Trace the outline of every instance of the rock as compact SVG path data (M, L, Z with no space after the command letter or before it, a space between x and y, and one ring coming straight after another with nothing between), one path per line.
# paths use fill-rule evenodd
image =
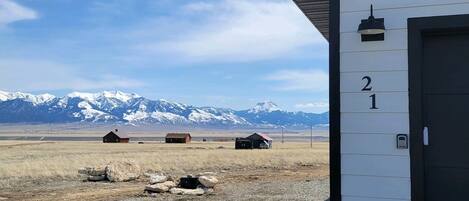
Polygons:
M87 180L90 181L101 181L106 180L106 176L105 175L95 176L90 176L92 175L88 176Z
M141 174L141 167L132 162L127 161L125 162L112 162L107 165L106 166L106 175L109 181L114 182L123 182L138 179Z
M151 174L150 177L150 184L153 184L160 183L164 182L168 180L168 177L166 175L159 173L155 174Z
M197 173L196 177L205 176L215 176L218 174L214 172L203 172L198 174Z
M201 184L206 187L211 188L212 188L219 182L217 178L213 176L200 176L198 179Z
M174 182L170 181L166 181L166 182L154 184L152 185L147 185L145 188L146 191L153 192L161 193L166 192L170 189L176 187L176 184Z
M204 192L204 194L213 194L214 193L214 189L212 188L203 188Z
M145 190L151 192L155 192L160 193L167 192L169 189L169 187L165 185L161 184L163 183L157 183L159 184L149 185L145 186Z
M168 176L167 177L167 181L171 181L175 182L180 179L177 179L179 178L170 175Z
M164 185L168 186L167 187L171 189L172 188L176 187L177 185L175 182L171 181L167 181L160 184Z
M85 167L78 170L79 175L80 174L83 174L93 176L98 176L105 175L106 173L105 167Z
M204 190L200 188L194 189L189 189L178 188L174 188L170 189L170 191L171 194L188 195L202 195L204 194Z

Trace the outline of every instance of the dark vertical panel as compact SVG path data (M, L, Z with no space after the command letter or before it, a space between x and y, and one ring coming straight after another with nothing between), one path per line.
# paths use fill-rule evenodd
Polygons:
M416 19L408 19L408 37L409 79L409 97L410 127L410 141L411 175L411 199L414 201L424 201L424 185L423 142L422 133L423 129L422 114L422 74L421 70L422 50L423 45L422 40L421 31L419 27L419 21Z
M329 73L330 77L329 85L330 89L329 93L330 111L330 191L331 201L341 201L341 171L340 130L340 78L340 0L330 0L329 25Z
M424 152L423 139L422 135L423 125L423 84L422 74L423 64L423 34L447 33L453 31L467 31L469 28L469 15L454 15L452 16L426 17L418 18L412 18L408 20L408 46L409 68L409 94L410 128L410 142L411 172L411 194L412 201L425 201L425 185Z

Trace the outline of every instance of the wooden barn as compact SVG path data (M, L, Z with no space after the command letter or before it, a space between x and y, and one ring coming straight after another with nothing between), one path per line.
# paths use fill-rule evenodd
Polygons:
M129 137L126 133L121 132L117 129L113 130L115 131L111 131L103 137L103 143L128 143L130 138Z
M235 143L235 149L253 149L252 142L250 139L244 138L236 138Z
M235 147L235 149L268 149L272 148L272 144L273 140L268 136L264 134L255 133L245 138L236 138Z
M188 133L168 133L165 138L165 142L168 143L190 143L192 139L191 135Z
M264 134L255 133L247 137L247 139L250 139L252 143L253 148L256 149L268 149L272 148L272 142L273 142L272 138L271 138L265 134Z

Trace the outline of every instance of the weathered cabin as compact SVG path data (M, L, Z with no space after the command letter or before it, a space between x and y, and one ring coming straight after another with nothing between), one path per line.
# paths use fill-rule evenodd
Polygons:
M273 140L268 136L265 134L255 133L247 137L247 139L250 139L252 143L253 148L256 149L268 149L272 148L272 144Z
M469 67L469 0L293 0L329 42L330 104L330 183L331 201L451 201L468 200L469 170L469 156L467 116L469 115Z
M188 133L168 133L165 138L165 142L168 143L190 143L192 139L191 135Z
M235 149L253 149L252 142L250 139L244 138L236 138L235 143Z
M264 134L255 133L245 138L236 138L235 145L235 149L268 149L272 148L272 142L273 142L272 138L271 138Z
M113 130L115 131L111 131L103 137L103 143L128 143L130 140L129 136L125 133L122 132L117 129Z

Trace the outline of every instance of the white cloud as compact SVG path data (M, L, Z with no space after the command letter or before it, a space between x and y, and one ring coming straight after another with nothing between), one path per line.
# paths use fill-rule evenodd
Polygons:
M329 107L329 103L327 102L312 102L310 103L304 103L296 104L295 107L301 109L312 109L323 108L327 108Z
M0 27L17 21L26 20L30 20L38 18L38 17L37 13L33 10L29 8L25 7L10 0L0 0Z
M328 91L329 77L328 73L320 70L282 70L273 73L265 77L266 80L275 81L279 83L275 88L276 90L287 91L298 91L321 92Z
M123 77L112 75L92 75L85 72L80 72L73 70L69 66L57 63L46 61L38 61L12 60L0 59L0 87L5 90L18 91L51 90L63 90L61 89L76 90L105 89L130 89L144 86L144 83Z
M179 34L164 41L149 43L142 43L137 47L146 52L167 52L194 61L252 61L276 58L297 53L306 47L310 49L327 50L327 44L325 40L295 5L290 0L225 0L210 2L200 2L189 4L184 7L183 12L195 12L200 11L193 22L188 26L184 22L185 27L181 27ZM172 24L177 24L178 19L171 18Z
M329 103L325 101L318 101L318 102L300 103L295 105L294 107L302 111L306 111L316 113L320 113L327 112L329 109Z

